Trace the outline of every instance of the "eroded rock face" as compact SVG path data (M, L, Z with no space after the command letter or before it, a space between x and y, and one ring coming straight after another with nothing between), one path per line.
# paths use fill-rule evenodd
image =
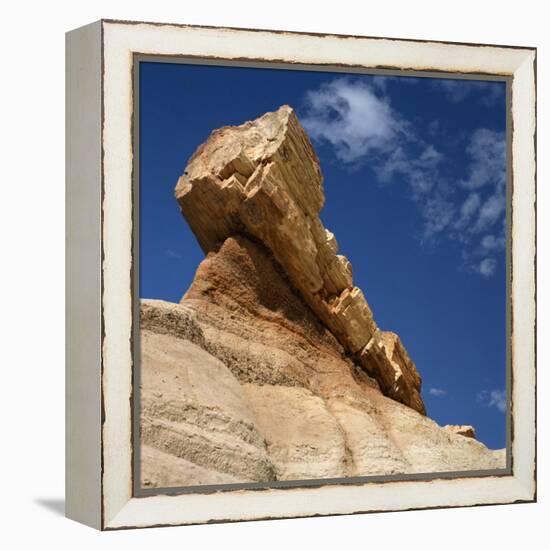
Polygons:
M227 239L217 253L209 253L198 268L193 282L181 301L181 305L194 312L195 318L199 320L204 341L203 348L220 359L231 371L241 383L248 383L306 387L317 393L322 383L325 393L333 386L341 391L354 387L354 377L360 377L363 384L378 389L378 383L364 372L351 360L345 356L345 350L331 332L324 326L298 293L289 283L284 273L264 246L240 235ZM315 376L319 363L326 367L325 377ZM202 338L195 335L197 342ZM150 326L146 319L144 326Z
M199 266L194 281L180 304L151 300L141 300L141 322L142 484L146 487L168 487L262 481L312 479L505 468L505 454L500 451L489 451L482 443L442 428L421 413L381 394L376 381L346 354L344 347L304 301L265 245L240 236L228 238L216 252L211 252ZM406 361L394 337L377 340L400 371L406 371Z
M213 132L207 141L197 149L176 186L175 195L183 213L205 253L217 251L228 238L237 235L246 235L258 240L266 246L305 302L343 347L368 374L376 379L385 394L424 414L425 410L420 394L421 380L412 361L396 335L379 331L362 290L353 285L351 262L338 253L338 245L334 235L322 225L319 214L325 200L318 157L291 107L283 106L279 110L237 127L225 127Z
M203 483L228 483L238 480L259 481L276 479L273 467L267 455L263 437L256 429L254 417L247 402L243 388L219 360L188 340L144 329L141 333L142 389L141 394L141 441L144 448L142 479L144 486L171 486L184 484L198 478ZM183 459L191 466L182 480L184 468L175 463L175 469L161 466L171 458Z

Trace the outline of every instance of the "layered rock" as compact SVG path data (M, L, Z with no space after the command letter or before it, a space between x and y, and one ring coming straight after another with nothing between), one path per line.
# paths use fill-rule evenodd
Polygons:
M410 392L410 388L420 388L421 380L414 364L396 333L377 330L369 342L362 350L359 356L359 362L371 376L378 381L383 392L390 397L409 406L418 411L425 413L424 404L418 392Z
M243 388L220 361L189 340L145 329L141 330L142 377L141 408L141 439L144 450L142 465L144 486L179 486L193 483L197 478L206 483L229 483L241 480L254 481L275 479L273 467L266 453L263 436L256 430L254 418L247 403ZM186 461L180 464L174 458ZM167 467L158 467L168 462Z
M489 450L481 443L443 428L415 410L383 395L374 379L346 353L345 348L303 300L267 247L242 236L227 238L217 252L210 252L198 268L193 283L179 304L143 299L141 306L141 344L142 484L146 487L163 487L344 477L493 469L506 467L504 453ZM407 364L394 338L378 341L397 365Z
M420 394L421 380L411 360L396 335L380 331L362 291L353 284L352 268L346 257L338 254L338 245L334 235L323 226L318 214L325 203L319 159L291 107L283 106L279 110L237 127L225 127L213 132L207 141L197 149L176 187L175 195L183 213L205 253L217 251L227 238L237 235L247 235L266 246L307 305L331 332L349 355L379 382L381 390L387 395L424 414L425 410Z

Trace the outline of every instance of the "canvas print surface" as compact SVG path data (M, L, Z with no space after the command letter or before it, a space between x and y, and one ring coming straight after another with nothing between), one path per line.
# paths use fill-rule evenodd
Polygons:
M506 82L379 75L140 61L138 74L139 288L139 344L136 355L139 372L139 435L136 448L142 488L148 490L315 480L346 480L376 476L505 471L508 433L507 365L507 195Z

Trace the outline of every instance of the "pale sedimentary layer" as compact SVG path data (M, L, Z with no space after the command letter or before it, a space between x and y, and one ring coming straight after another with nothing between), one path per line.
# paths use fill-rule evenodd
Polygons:
M264 246L241 236L228 239L199 265L195 279L180 305L147 299L141 302L141 374L142 486L164 487L286 480L496 469L505 467L505 451L490 451L480 442L440 426L419 412L383 395L371 375L347 356L345 348L318 318L290 284L285 273ZM401 353L392 337L376 344L387 346L389 358Z
M348 353L379 385L384 394L424 414L425 410L420 394L421 380L412 361L396 334L380 332L362 290L354 285L351 265L346 257L338 254L338 245L334 235L324 227L318 215L325 201L318 157L291 107L283 106L279 110L237 127L224 127L213 132L206 142L197 149L176 186L175 195L183 213L205 253L218 250L228 237L246 235L258 240L268 248L302 298Z
M165 475L177 475L168 468L165 473L153 467L156 460L161 464L166 460L161 456L150 454L152 449L183 460L193 465L195 472L189 472L189 481L196 479L221 483L237 479L252 481L275 479L272 465L266 453L263 437L256 429L254 418L246 400L243 388L220 361L190 341L142 329L141 334L142 365L141 420L141 440L146 449L142 462L144 466L144 486L153 486L160 481L165 486L171 484Z

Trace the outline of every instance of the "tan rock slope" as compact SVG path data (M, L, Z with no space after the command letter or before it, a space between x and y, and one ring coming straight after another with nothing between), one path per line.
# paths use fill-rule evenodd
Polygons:
M397 334L378 330L362 291L353 286L349 262L337 253L335 237L323 228L317 216L324 200L318 161L307 137L291 109L287 106L240 127L219 129L196 151L175 190L178 202L207 255L180 304L151 300L141 300L141 397L142 485L148 488L408 473L428 473L505 468L505 452L488 450L466 427L440 427L426 416L420 393L420 378Z

